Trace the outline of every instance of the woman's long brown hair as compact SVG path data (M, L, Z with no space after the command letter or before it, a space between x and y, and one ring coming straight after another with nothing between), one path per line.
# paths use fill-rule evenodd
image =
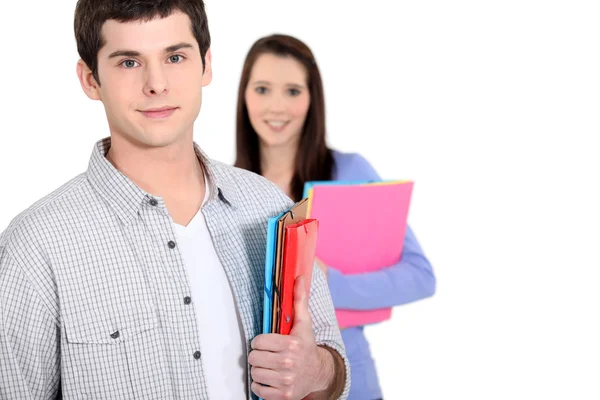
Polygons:
M262 175L258 136L250 123L245 98L245 93L253 66L259 56L266 53L273 54L284 57L291 56L302 64L307 72L307 83L310 94L310 104L296 154L295 169L291 184L292 200L297 201L301 199L305 182L319 180L332 180L334 161L332 151L326 146L325 111L324 96L321 75L311 50L301 41L290 36L277 34L259 39L250 49L244 64L238 92L236 132L236 157L235 166L249 170Z

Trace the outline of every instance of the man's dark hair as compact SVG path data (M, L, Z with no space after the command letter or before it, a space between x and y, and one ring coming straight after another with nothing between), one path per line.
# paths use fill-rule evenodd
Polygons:
M105 44L104 38L102 38L101 31L103 24L108 20L115 20L119 22L142 21L149 21L157 17L164 18L169 16L174 12L179 11L187 15L191 21L191 30L199 46L203 67L205 63L205 56L211 42L207 19L203 0L78 0L75 12L74 28L78 52L81 58L91 70L96 81L100 84L98 73L98 53Z

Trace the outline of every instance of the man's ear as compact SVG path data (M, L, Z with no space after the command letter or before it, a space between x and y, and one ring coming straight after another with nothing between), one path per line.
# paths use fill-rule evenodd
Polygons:
M101 100L101 97L99 89L99 85L96 80L93 76L92 72L85 62L80 59L77 64L76 71L82 88L85 93L90 99L95 100Z
M202 85L203 87L208 85L212 80L212 56L210 48L209 48L206 53L204 59L204 70L202 80Z

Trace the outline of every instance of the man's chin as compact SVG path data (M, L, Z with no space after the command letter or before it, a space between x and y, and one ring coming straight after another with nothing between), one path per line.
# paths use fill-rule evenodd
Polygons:
M138 124L131 124L128 126L124 126L119 129L115 129L114 125L111 130L111 137L119 136L121 140L125 140L135 147L142 148L159 148L171 146L175 143L183 141L187 136L184 129L164 126L156 127L149 127Z
M152 148L162 148L170 146L182 140L182 136L174 136L171 134L162 134L158 133L160 134L155 134L149 137L146 137L142 139L145 146Z
M139 132L132 135L128 135L127 141L129 141L135 147L148 149L149 148L162 148L167 147L183 139L183 135L174 135L172 131L166 132L155 132Z

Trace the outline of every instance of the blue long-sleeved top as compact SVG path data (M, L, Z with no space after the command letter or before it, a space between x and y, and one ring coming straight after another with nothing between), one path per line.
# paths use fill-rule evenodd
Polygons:
M396 264L379 271L355 275L344 275L335 269L334 265L328 267L329 286L335 309L346 309L364 310L391 307L411 302L432 296L435 292L436 280L431 266L409 225L406 230L401 261ZM369 345L364 335L363 327L354 327L341 330L351 368L351 386L349 400L374 400L382 397L374 362L371 355ZM333 180L380 180L379 175L361 155L334 151L335 166Z

